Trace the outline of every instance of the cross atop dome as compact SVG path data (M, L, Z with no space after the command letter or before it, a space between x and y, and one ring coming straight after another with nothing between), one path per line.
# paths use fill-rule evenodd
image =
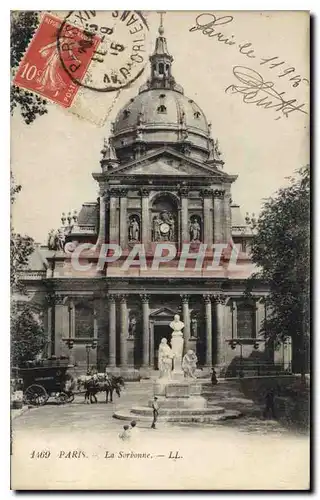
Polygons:
M164 35L163 18L163 15L167 12L165 11L159 11L156 13L160 14L160 25L158 29L159 35L162 36Z
M172 55L168 51L166 38L164 36L163 17L165 13L164 11L158 11L160 18L160 24L158 30L159 35L156 39L154 53L150 56L151 68L151 77L148 83L148 88L169 89L176 90L182 93L182 88L176 84L171 72L173 59Z

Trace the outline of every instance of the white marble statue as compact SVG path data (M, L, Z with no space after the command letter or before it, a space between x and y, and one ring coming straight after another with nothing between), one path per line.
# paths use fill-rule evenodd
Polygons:
M170 324L170 328L173 330L172 335L171 346L172 344L172 350L174 354L174 374L182 375L182 370L181 363L182 365L183 342L184 342L183 337L182 331L181 331L184 327L184 322L180 321L180 317L178 314L174 316L174 320Z
M182 368L184 373L184 377L187 378L191 378L195 379L196 378L196 374L195 374L197 366L197 357L194 351L190 349L187 352L184 356L182 362Z
M159 378L166 379L170 379L171 377L172 365L172 361L174 357L174 354L172 350L167 343L167 339L166 338L162 338L159 347L159 353L158 362L160 374Z

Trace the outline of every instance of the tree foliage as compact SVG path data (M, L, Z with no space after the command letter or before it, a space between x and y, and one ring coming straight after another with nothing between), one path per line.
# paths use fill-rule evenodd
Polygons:
M11 226L10 257L11 274L10 278L11 288L13 294L11 302L11 361L14 366L18 366L25 361L34 358L43 348L46 343L45 333L43 327L41 319L35 312L30 304L26 301L17 300L18 293L26 295L26 291L19 278L19 274L28 267L28 260L34 249L34 242L32 238L28 236L24 236L14 232ZM16 184L11 173L11 182L10 191L12 204L15 200L16 194L20 192L21 186Z
M289 186L278 191L274 197L269 199L265 202L258 221L257 234L253 239L252 250L252 260L261 270L255 277L262 279L268 284L270 291L268 302L270 312L263 328L263 332L266 337L277 342L291 336L293 340L294 349L298 356L296 360L299 369L303 370L308 363L309 329L310 247L310 169L308 165L297 171L297 176L289 179Z
M12 13L11 18L11 67L14 72L17 68L39 23L39 17L37 12L33 11L18 11ZM11 86L10 103L11 115L16 108L20 110L21 115L27 125L32 123L37 117L47 113L46 104L46 100L37 95L13 85Z
M15 233L11 225L10 244L10 284L14 289L14 291L19 291L20 293L24 291L23 287L19 279L19 273L27 268L29 257L34 250L34 240L28 235L23 236L19 233ZM16 194L20 192L21 186L15 183L12 173L11 174L11 184L10 189L11 205L14 202Z
M38 314L34 311L32 309L28 303L13 303L11 313L11 361L13 366L21 366L25 361L34 359L38 354L42 352L46 344L46 338L43 326L42 321Z

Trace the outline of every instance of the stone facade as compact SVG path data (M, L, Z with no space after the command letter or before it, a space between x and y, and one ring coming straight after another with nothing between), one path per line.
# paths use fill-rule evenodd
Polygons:
M151 61L151 76L135 97L120 111L112 127L110 139L103 146L100 172L93 173L99 193L98 203L85 203L78 214L63 214L61 227L56 236L51 234L47 246L37 248L30 271L25 272L23 279L30 293L31 301L44 309L48 341L48 355L69 354L80 367L96 365L99 370L119 370L126 374L132 370L149 371L157 368L158 346L162 337L170 338L170 322L175 314L180 314L184 324L184 348L196 351L200 367L207 370L215 366L220 373L227 374L239 353L235 341L241 339L242 356L249 357L254 353L259 362L270 362L272 355L257 337L267 313L266 289L262 283L257 282L250 301L244 300L245 281L254 271L248 252L254 231L254 221L249 217L243 219L238 206L231 202L231 187L237 176L226 174L217 141L211 138L211 128L200 108L184 95L182 87L175 82L171 69L172 61L161 29ZM121 249L121 255L117 260L100 263L99 256L104 244L113 244ZM94 252L91 256L81 255L81 269L74 269L72 257L82 243L94 245ZM213 262L213 245L223 245L218 262ZM234 242L241 248L235 264L231 258ZM136 259L139 265L135 265L132 254L138 248ZM155 255L163 259L159 265L154 262ZM163 252L174 253L165 261Z

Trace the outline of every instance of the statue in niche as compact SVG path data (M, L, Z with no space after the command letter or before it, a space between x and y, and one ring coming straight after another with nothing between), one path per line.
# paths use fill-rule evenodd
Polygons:
M135 241L139 241L140 233L140 227L139 222L137 217L134 216L130 218L129 223L129 240L130 242Z
M129 336L130 338L134 338L135 336L137 324L137 319L135 315L133 315L129 320L129 326L128 330Z
M193 338L197 338L198 336L198 321L196 317L194 315L191 319L191 337Z
M160 215L156 215L153 219L153 225L154 241L160 241L161 239L160 226L162 223L162 219L158 216Z
M173 217L171 213L170 212L168 222L170 226L169 234L168 235L169 241L174 241L175 229L175 222Z
M191 220L189 228L190 238L191 241L200 241L201 231L201 227L196 217L192 217Z

